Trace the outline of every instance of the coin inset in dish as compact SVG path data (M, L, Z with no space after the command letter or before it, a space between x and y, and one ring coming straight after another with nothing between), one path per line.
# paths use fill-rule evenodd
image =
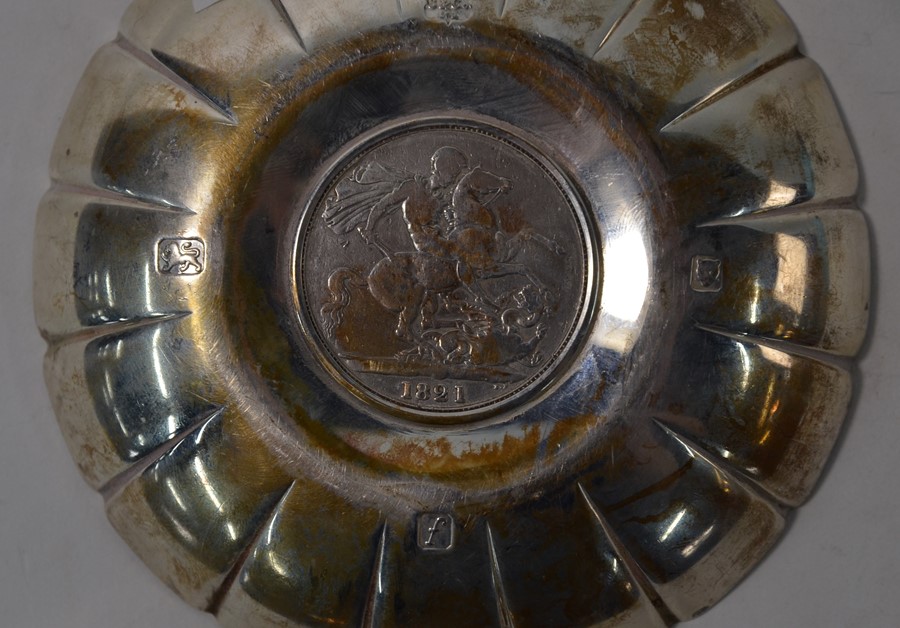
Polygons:
M403 130L357 152L334 174L308 216L298 243L298 289L306 324L329 367L352 388L385 404L413 411L422 422L466 421L463 415L532 396L563 361L584 318L584 305L591 275L591 246L578 200L551 165L523 145L488 129L467 126L442 125Z

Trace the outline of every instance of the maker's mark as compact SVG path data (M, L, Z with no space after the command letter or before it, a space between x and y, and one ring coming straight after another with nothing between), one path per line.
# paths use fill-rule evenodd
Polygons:
M471 3L460 0L430 0L425 4L424 11L426 19L444 22L449 25L470 20L474 15L475 11Z

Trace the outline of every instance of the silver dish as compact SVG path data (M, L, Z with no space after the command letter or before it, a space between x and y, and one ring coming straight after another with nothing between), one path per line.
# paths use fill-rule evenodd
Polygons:
M60 424L81 473L105 498L110 521L134 550L176 593L229 626L661 626L693 618L727 594L779 539L787 517L812 491L840 431L850 398L852 361L866 334L870 269L866 221L856 208L856 162L828 88L817 66L799 53L795 29L773 1L544 0L222 0L198 11L189 0L136 0L125 16L118 39L96 53L60 130L52 161L53 185L40 206L36 246L36 312L48 349L45 372Z

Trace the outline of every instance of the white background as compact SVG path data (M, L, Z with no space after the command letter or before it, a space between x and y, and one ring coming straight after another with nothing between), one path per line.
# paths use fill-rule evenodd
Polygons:
M80 480L57 428L41 379L43 344L34 327L31 302L31 263L35 208L48 183L47 168L52 143L69 98L93 51L113 36L128 0L0 0L0 299L0 626L49 628L212 627L215 621L185 605L156 580L116 535L104 517L101 499ZM840 446L818 492L797 516L784 542L737 590L691 627L900 627L900 347L900 283L900 189L900 0L781 0L799 27L808 53L825 67L857 148L863 172L862 203L871 222L874 243L876 291L872 331L860 365L861 385Z

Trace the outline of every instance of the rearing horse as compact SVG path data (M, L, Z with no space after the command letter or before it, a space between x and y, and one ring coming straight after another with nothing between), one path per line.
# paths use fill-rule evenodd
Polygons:
M350 287L366 289L381 306L390 311L398 313L398 320L395 332L398 337L414 342L427 324L425 306L434 295L451 293L462 286L455 261L437 257L427 253L415 252L405 252L386 257L377 263L365 279L360 273L348 268L340 268L332 273L327 283L331 299L321 310L326 334L333 338L343 318L345 309L349 306L351 296Z

